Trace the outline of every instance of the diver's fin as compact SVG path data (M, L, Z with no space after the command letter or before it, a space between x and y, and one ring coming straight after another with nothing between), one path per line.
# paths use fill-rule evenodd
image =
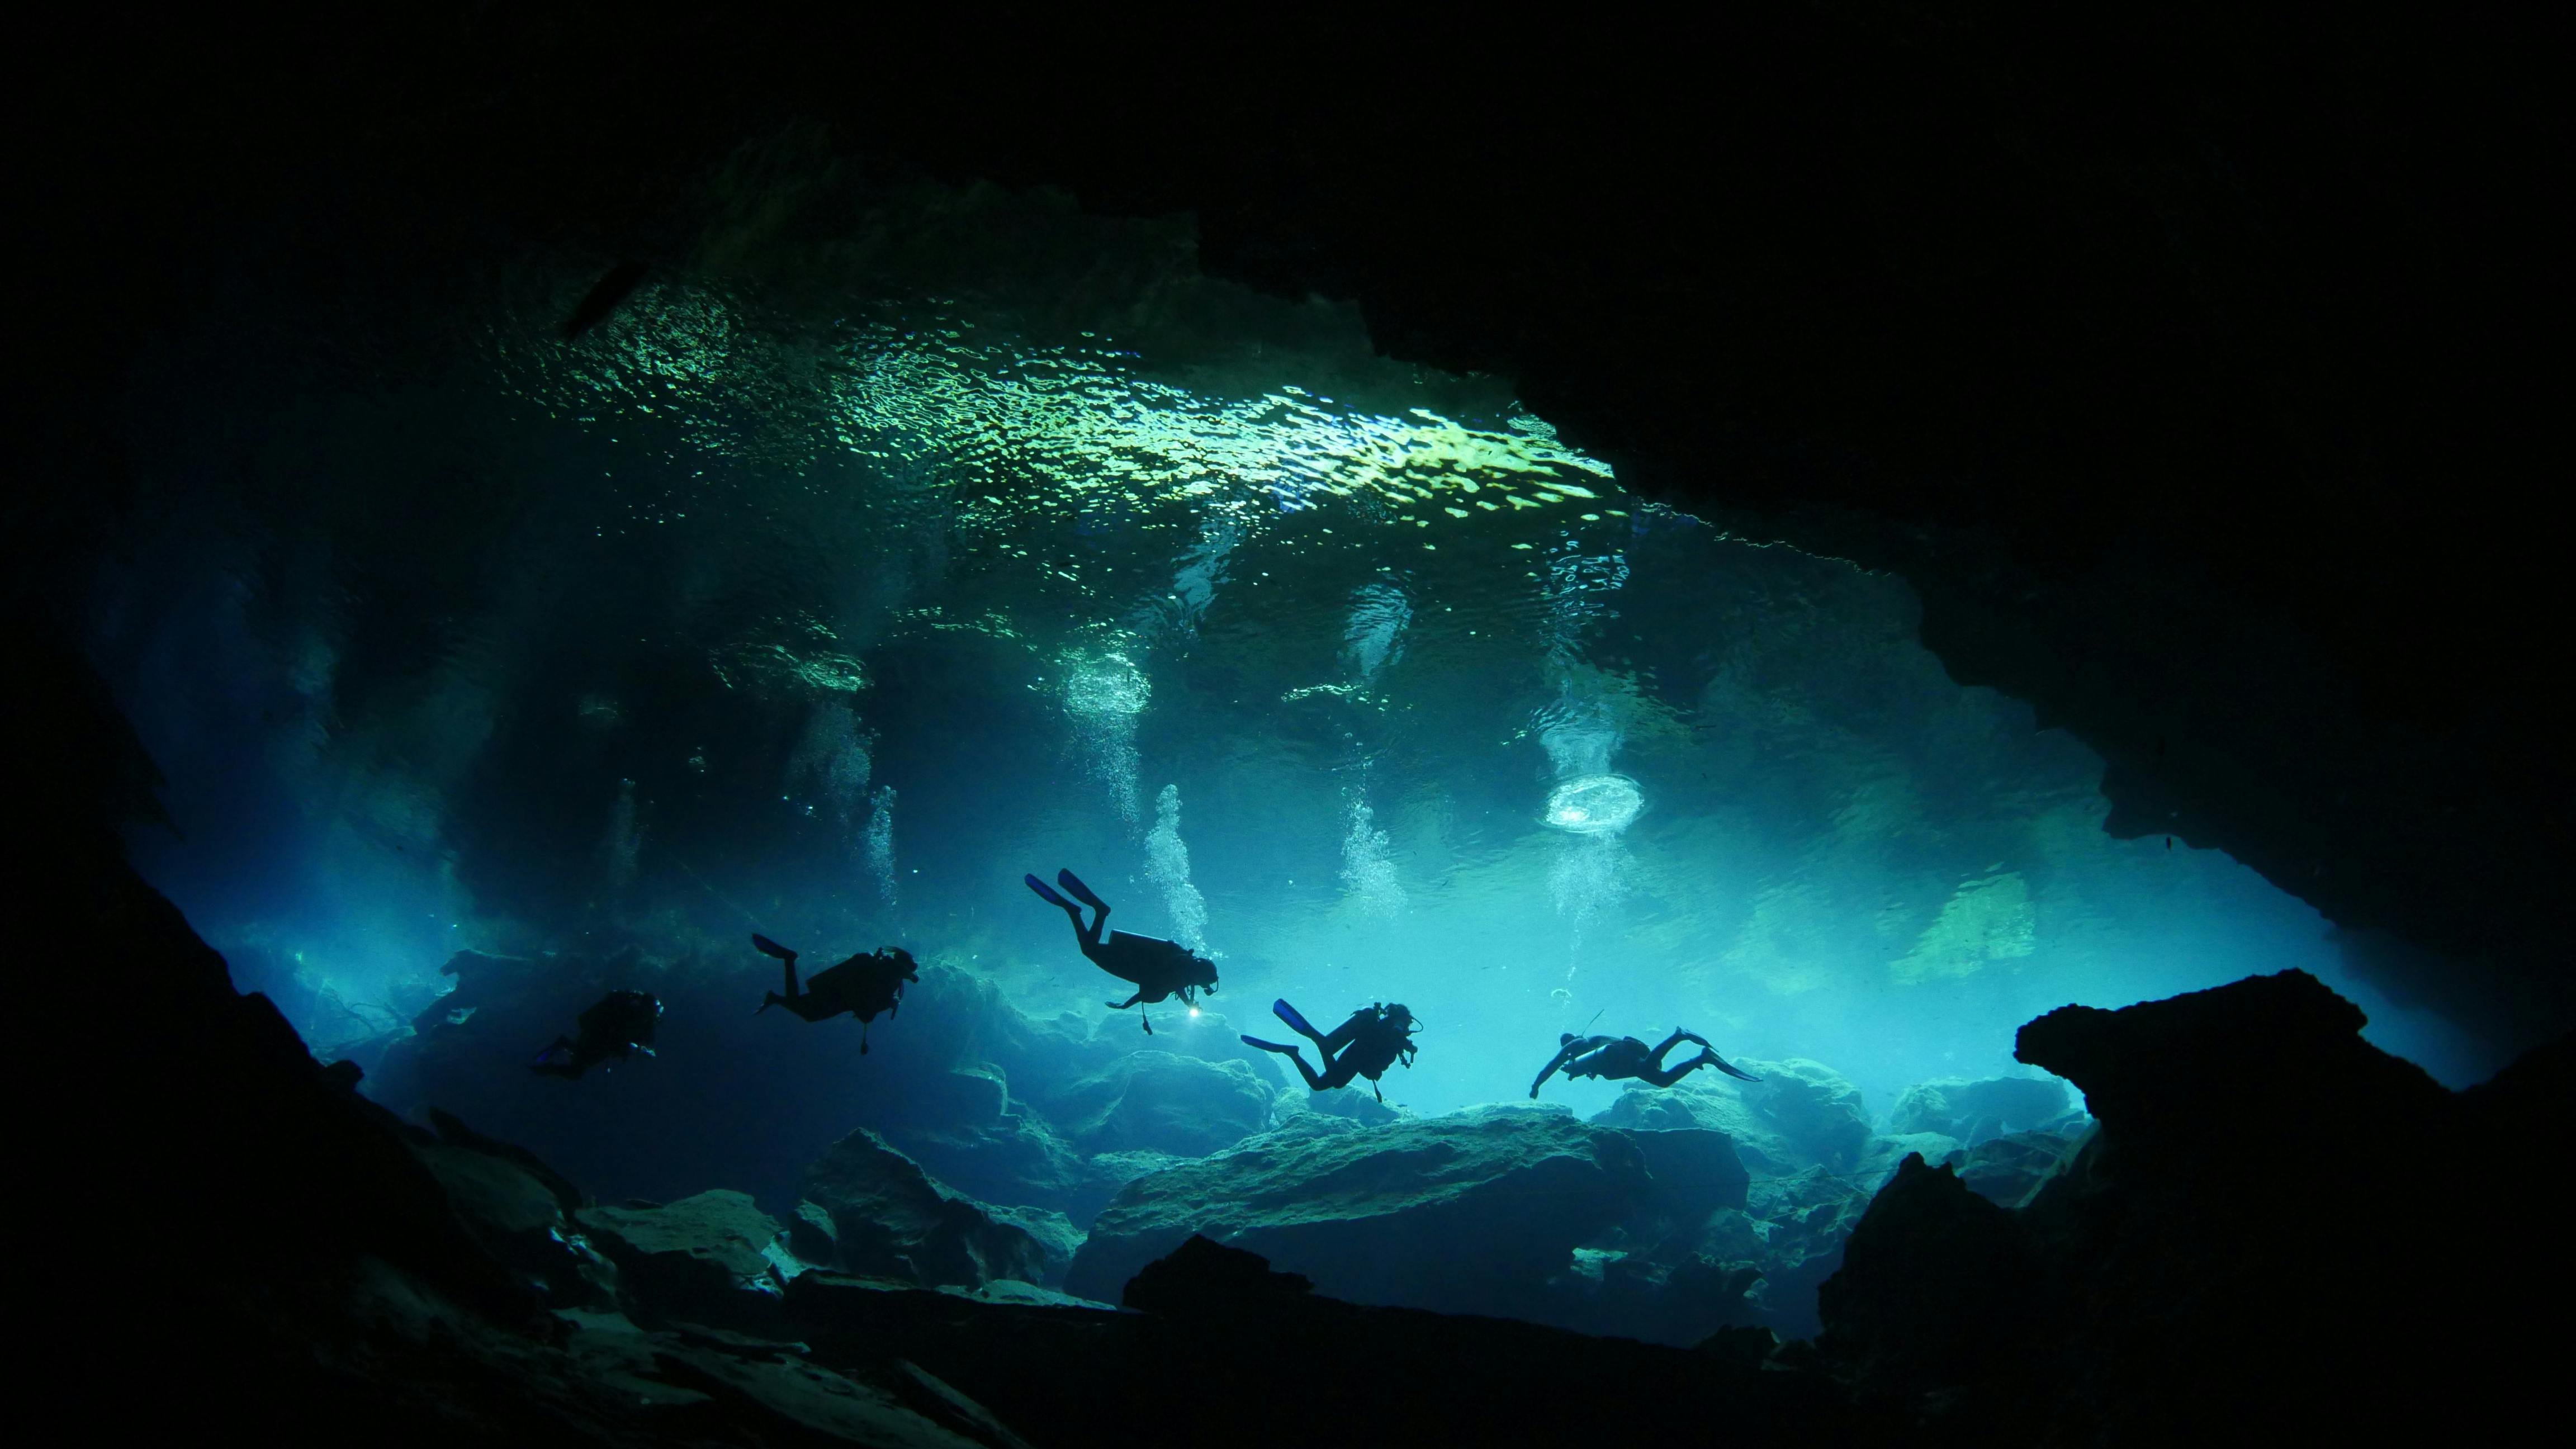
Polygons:
M792 959L797 953L758 933L752 933L751 942L759 952L777 959L785 960Z
M1313 1036L1321 1035L1284 999L1274 1000L1273 1012L1281 1020L1302 1034Z
M1279 1054L1296 1055L1298 1050L1295 1046L1272 1042L1246 1035L1242 1035L1238 1038L1246 1045L1262 1050Z
M1059 884L1077 899L1097 910L1106 911L1108 906L1068 869L1060 869L1057 879Z
M1722 1072L1733 1077L1750 1082L1758 1082L1762 1079L1736 1067L1704 1048L1704 1052L1710 1063Z
M1023 882L1041 898L1050 904L1062 909L1070 910L1074 908L1072 902L1067 900L1033 874L1026 874Z

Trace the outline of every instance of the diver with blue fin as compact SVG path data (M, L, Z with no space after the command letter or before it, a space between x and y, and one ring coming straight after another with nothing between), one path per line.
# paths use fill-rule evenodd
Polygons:
M1710 1067L1747 1082L1762 1080L1719 1058L1705 1038L1678 1027L1663 1043L1650 1049L1640 1038L1560 1034L1560 1050L1532 1084L1529 1096L1535 1100L1546 1081L1561 1069L1568 1078L1637 1079L1659 1088L1672 1086L1697 1068ZM1663 1064L1664 1056L1682 1041L1695 1042L1702 1050L1691 1060L1668 1067Z
M1321 1073L1308 1066L1296 1045L1271 1042L1246 1035L1240 1038L1247 1046L1288 1056L1314 1092L1341 1088L1357 1077L1366 1077L1381 1103L1384 1097L1379 1082L1382 1072L1399 1061L1409 1068L1417 1049L1411 1039L1420 1024L1401 1003L1377 1004L1359 1009L1330 1034L1318 1032L1294 1007L1282 999L1274 1002L1273 1011L1284 1023L1316 1045L1325 1065Z
M1105 1003L1116 1010L1161 1002L1177 994L1185 1004L1195 1005L1197 991L1215 993L1219 980L1213 963L1176 942L1119 931L1102 931L1111 908L1067 868L1056 877L1063 890L1096 913L1086 926L1080 907L1030 873L1023 881L1040 899L1065 911L1073 925L1082 954L1112 976L1134 983L1138 990L1126 1001ZM1150 1019L1140 1012L1146 1034L1152 1034Z
M530 1065L535 1073L578 1080L589 1069L613 1058L622 1060L639 1051L648 1056L655 1055L651 1043L663 1008L655 994L615 989L581 1013L577 1019L578 1037L560 1034Z
M862 1055L870 1051L866 1028L878 1013L898 1014L905 983L919 981L915 960L903 947L886 947L853 956L808 978L800 989L796 963L798 953L756 933L750 938L756 950L783 962L785 993L768 992L756 1015L772 1006L783 1006L809 1023L849 1012L862 1022Z

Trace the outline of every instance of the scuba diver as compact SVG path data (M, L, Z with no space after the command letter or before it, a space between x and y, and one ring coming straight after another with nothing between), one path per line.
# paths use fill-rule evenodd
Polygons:
M637 1051L654 1056L651 1043L663 1006L654 994L639 991L613 990L578 1016L578 1037L559 1035L530 1065L536 1073L574 1079L610 1058L623 1059Z
M1366 1076L1381 1103L1384 1095L1378 1084L1383 1071L1400 1059L1409 1069L1416 1049L1410 1037L1420 1025L1404 1005L1391 1003L1361 1008L1329 1035L1318 1032L1283 998L1274 1002L1273 1014L1316 1045L1325 1065L1321 1074L1309 1067L1295 1045L1275 1043L1245 1035L1240 1038L1248 1046L1289 1056L1313 1091L1332 1090L1346 1085L1356 1076Z
M1135 984L1138 990L1126 1001L1105 1003L1115 1010L1162 1002L1173 995L1194 1007L1198 991L1216 992L1219 980L1213 963L1176 942L1119 931L1102 932L1110 907L1066 868L1056 878L1064 890L1097 913L1086 926L1080 908L1030 873L1023 882L1044 901L1065 911L1075 930L1078 944L1085 957L1112 975ZM1151 1019L1140 1012L1146 1034L1152 1034Z
M1561 1069L1568 1078L1639 1079L1659 1088L1672 1086L1697 1068L1713 1067L1726 1074L1749 1082L1762 1080L1718 1058L1705 1038L1686 1030L1678 1029L1662 1043L1650 1050L1642 1040L1630 1037L1560 1035L1560 1049L1533 1083L1529 1095L1535 1100L1546 1081ZM1702 1051L1690 1060L1667 1068L1662 1058L1677 1044L1686 1040L1697 1044Z
M812 976L800 991L796 964L798 953L756 933L750 938L756 950L783 962L785 993L768 992L756 1015L772 1006L783 1006L810 1023L847 1012L862 1021L862 1055L870 1052L866 1027L880 1012L897 1015L905 983L919 981L914 958L900 946L855 955Z

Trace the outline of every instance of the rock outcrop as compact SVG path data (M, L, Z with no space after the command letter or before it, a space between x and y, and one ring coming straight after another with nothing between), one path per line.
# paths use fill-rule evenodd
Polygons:
M1048 1244L1027 1228L978 1201L947 1188L873 1132L862 1129L845 1137L812 1166L805 1179L806 1207L819 1209L831 1226L828 1266L857 1274L912 1282L927 1287L953 1286L973 1289L1005 1278L1043 1285L1060 1279L1050 1270ZM1069 1260L1072 1234L1060 1215L1048 1214L1059 1261Z
M1864 1424L1844 1412L1823 1375L1761 1368L1759 1353L1701 1352L1488 1317L1459 1317L1340 1301L1251 1253L1194 1237L1136 1272L1122 1291L1131 1313L1067 1306L970 1302L950 1294L898 1290L826 1273L803 1274L788 1289L791 1318L816 1363L856 1371L894 1350L1042 1442L1193 1446L1217 1440L1244 1449L1307 1449L1318 1441L1355 1446L1564 1443L1599 1437L1604 1413L1615 1413L1622 1435L1651 1443L1699 1443L1719 1424L1728 1438L1817 1448L1863 1442ZM1162 1399L1150 1387L1156 1375L1180 1381ZM1149 1388L1123 1393L1142 1374Z
M993 984L951 967L929 965L863 1060L850 1022L800 1023L778 1011L756 1016L744 1008L775 983L766 958L649 960L628 951L601 956L501 957L463 951L448 963L458 987L416 1020L416 1035L390 1046L367 1091L400 1114L439 1106L519 1141L606 1197L679 1198L713 1181L736 1185L769 1202L794 1202L805 1167L854 1127L870 1129L948 1186L986 1202L1055 1210L1084 1222L1136 1171L1121 1156L1200 1157L1265 1127L1282 1080L1275 1060L1242 1045L1213 1011L1137 1051L1138 1036L1077 1017L1036 1018L1018 1009ZM524 1058L606 988L648 983L666 1002L657 1058L628 1062L575 1086L526 1072Z
M1828 1066L1801 1059L1783 1061L1739 1063L1763 1079L1749 1084L1704 1073L1663 1090L1634 1084L1592 1120L1606 1126L1657 1128L1695 1126L1723 1132L1734 1142L1748 1170L1757 1175L1782 1175L1817 1166L1836 1172L1854 1171L1867 1151L1873 1134L1859 1089Z
M1265 1129L1277 1091L1242 1060L1213 1061L1148 1049L1119 1056L1100 1069L1044 1091L1041 1100L1055 1126L1085 1153L1149 1151L1177 1157L1204 1157Z
M2002 1077L1977 1080L1947 1078L1918 1083L1901 1093L1889 1114L1888 1131L1891 1135L1940 1134L1969 1147L1996 1136L2041 1126L2065 1115L2070 1105L2063 1083L2047 1078Z
M1314 1281L1319 1291L1361 1302L1423 1306L1463 1312L1543 1314L1546 1281L1568 1268L1573 1250L1640 1210L1655 1190L1644 1153L1627 1134L1584 1124L1558 1108L1488 1107L1448 1116L1369 1127L1313 1113L1230 1151L1139 1178L1125 1186L1098 1217L1066 1281L1070 1292L1113 1301L1128 1277L1196 1234L1262 1254Z
M640 1306L654 1318L761 1331L777 1327L781 1279L771 1255L782 1228L741 1192L715 1188L666 1205L640 1203L582 1208L574 1218L591 1242L619 1267Z
M2576 1046L2547 1049L2478 1091L2454 1094L2360 1039L2361 1013L2309 976L2289 972L2115 1011L2065 1007L2024 1027L2017 1055L2078 1085L2099 1127L2017 1212L1980 1198L1965 1179L2014 1137L1980 1144L1963 1173L1909 1159L1852 1231L1844 1269L1825 1287L1823 1355L1865 1395L1956 1437L2157 1443L2220 1434L2491 1437L2534 1410L2543 1349L2523 1336L2433 1331L2542 1321L2569 1285L2568 1249L2551 1234L2519 1242L2506 1269L2424 1260L2387 1227L2427 1198L2476 1203L2490 1222L2542 1222L2562 1202L2552 1174L2530 1171L2527 1130L2576 1101Z

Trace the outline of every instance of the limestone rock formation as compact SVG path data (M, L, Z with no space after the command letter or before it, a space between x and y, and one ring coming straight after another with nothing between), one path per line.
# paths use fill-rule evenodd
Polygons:
M618 1266L637 1299L654 1317L727 1327L772 1328L777 1322L780 1286L769 1254L782 1229L742 1192L716 1188L667 1205L637 1204L583 1208L574 1217L589 1238Z
M1829 1067L1802 1058L1778 1062L1744 1061L1740 1065L1764 1079L1754 1084L1722 1079L1712 1082L1706 1072L1665 1090L1633 1084L1593 1121L1606 1126L1660 1128L1695 1126L1724 1132L1735 1143L1746 1167L1756 1175L1781 1175L1820 1165L1836 1173L1854 1170L1867 1150L1872 1133L1859 1089Z
M571 1219L584 1205L578 1190L526 1153L481 1137L449 1115L437 1114L440 1137L413 1141L413 1151L434 1174L468 1233L498 1260L517 1270L550 1307L614 1307L619 1289L617 1268L591 1244Z
M1053 1282L1047 1245L1029 1229L937 1181L874 1133L862 1128L846 1136L811 1167L805 1181L806 1202L826 1214L832 1228L832 1265L853 1273L937 1286L976 1288L1002 1278L1037 1283ZM1072 1234L1059 1214L1048 1228L1063 1255Z
M1276 1091L1241 1060L1210 1061L1154 1049L1119 1056L1102 1068L1046 1092L1041 1100L1058 1128L1086 1153L1149 1151L1180 1157L1199 1157L1226 1148L1266 1127Z
M1655 1190L1643 1152L1627 1134L1582 1123L1560 1109L1511 1106L1370 1127L1312 1113L1225 1153L1140 1178L1124 1187L1097 1219L1066 1281L1070 1292L1113 1301L1131 1275L1196 1234L1258 1253L1314 1281L1319 1291L1357 1301L1424 1306L1467 1312L1528 1312L1543 1303L1546 1280L1567 1268L1573 1250L1636 1212Z
M1905 1089L1891 1110L1887 1129L1891 1135L1937 1133L1969 1146L1996 1136L2039 1126L2065 1114L2070 1106L2063 1084L2048 1078L2001 1077L1978 1080L1951 1078L1930 1080Z

